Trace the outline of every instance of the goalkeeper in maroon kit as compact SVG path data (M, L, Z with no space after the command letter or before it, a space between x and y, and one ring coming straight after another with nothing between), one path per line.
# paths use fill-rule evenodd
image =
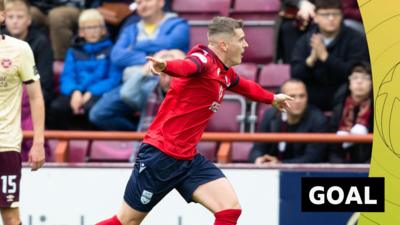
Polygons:
M230 183L219 168L196 152L196 146L199 142L209 119L219 108L226 90L238 93L256 101L273 105L281 110L287 110L292 97L282 94L273 94L263 89L257 84L242 78L236 74L232 66L240 64L245 48L249 46L245 40L242 22L228 17L216 17L210 23L208 33L208 46L198 45L191 49L186 58L182 60L163 61L152 57L147 57L152 63L154 73L165 73L171 76L175 77L155 119L149 129L140 148L134 168L125 190L124 201L118 213L114 217L98 223L97 225L139 225L151 209L166 195L175 188L187 202L196 202L201 204L212 212L215 216L215 225L235 225L241 213L241 209L237 196Z

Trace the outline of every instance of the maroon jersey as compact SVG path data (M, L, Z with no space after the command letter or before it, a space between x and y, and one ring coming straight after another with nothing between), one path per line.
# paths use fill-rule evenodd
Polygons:
M272 103L275 95L263 89L257 84L239 77L232 68L226 68L216 55L208 48L201 45L196 45L188 54L184 60L175 60L167 61L167 66L163 72L175 77L172 81L171 86L160 108L156 117L148 130L143 142L154 146L162 151L166 154L177 159L192 159L196 153L196 145L198 144L210 118L219 108L226 90L228 90L241 94L254 100L266 103Z

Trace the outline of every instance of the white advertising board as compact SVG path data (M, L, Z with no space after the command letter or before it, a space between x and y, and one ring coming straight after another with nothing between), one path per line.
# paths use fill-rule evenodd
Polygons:
M23 225L92 225L115 214L121 203L125 186L131 172L130 168L44 168L37 172L32 172L27 168L23 168L21 202L20 206ZM238 224L247 225L278 225L279 213L279 171L262 169L224 169L223 171L232 183L238 195L243 211ZM214 220L213 215L199 204L187 204L176 191L173 191L160 202L145 219L142 225L212 225Z

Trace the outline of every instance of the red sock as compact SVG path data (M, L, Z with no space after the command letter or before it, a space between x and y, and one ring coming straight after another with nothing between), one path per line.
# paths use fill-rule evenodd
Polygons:
M109 219L102 221L98 223L95 224L97 225L122 225L122 224L119 220L116 215L115 216Z
M236 225L237 223L237 221L241 213L241 209L227 209L229 210L225 210L217 212L213 215L215 215L215 221L214 225Z

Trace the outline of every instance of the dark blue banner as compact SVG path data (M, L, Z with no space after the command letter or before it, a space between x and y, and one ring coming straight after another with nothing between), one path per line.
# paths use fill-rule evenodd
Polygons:
M368 177L368 173L342 172L281 172L280 175L280 225L346 225L353 213L351 212L302 212L301 207L301 178L304 177Z

